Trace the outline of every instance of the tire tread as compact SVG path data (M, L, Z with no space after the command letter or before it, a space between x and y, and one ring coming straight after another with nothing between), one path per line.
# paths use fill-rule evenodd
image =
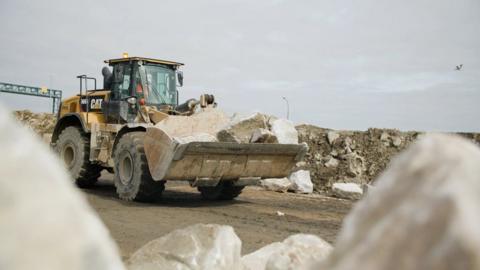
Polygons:
M138 190L129 190L124 193L121 189L125 187L121 184L119 176L115 173L115 184L117 189L117 193L121 199L129 201L133 200L147 202L153 201L156 198L164 191L164 181L154 181L150 173L144 149L144 132L138 131L125 134L121 137L115 151L115 166L117 170L118 156L121 150L133 147L138 158L133 158L133 168L140 168L141 173L138 188L135 185L133 188Z

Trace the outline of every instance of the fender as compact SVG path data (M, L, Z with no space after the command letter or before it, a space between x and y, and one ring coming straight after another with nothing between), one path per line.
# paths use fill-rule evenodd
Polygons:
M51 143L53 147L54 145L58 139L59 134L60 134L63 129L69 126L74 126L81 127L84 132L86 133L90 133L90 131L86 126L80 115L77 113L68 113L58 119L53 132Z
M115 137L115 139L112 150L111 155L113 158L113 154L115 151L116 146L121 137L125 134L131 132L136 131L140 131L145 132L147 127L152 127L153 125L154 124L140 123L131 123L124 125L118 132Z

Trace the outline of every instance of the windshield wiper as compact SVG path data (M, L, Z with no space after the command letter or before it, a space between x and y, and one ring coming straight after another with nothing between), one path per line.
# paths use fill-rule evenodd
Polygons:
M168 104L160 93L157 92L157 88L156 90L152 85L151 88L156 96L156 97L160 99L163 104ZM148 87L148 82L147 85Z

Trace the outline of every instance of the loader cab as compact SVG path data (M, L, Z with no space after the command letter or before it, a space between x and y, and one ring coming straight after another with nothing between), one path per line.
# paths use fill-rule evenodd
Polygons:
M167 110L164 108L175 108L178 104L178 94L177 87L183 85L183 73L177 69L184 64L169 61L146 58L134 57L115 59L104 61L113 67L113 73L111 77L111 89L110 99L106 105L104 114L105 113L109 122L132 122L135 118L138 109L142 106L153 106L160 110Z

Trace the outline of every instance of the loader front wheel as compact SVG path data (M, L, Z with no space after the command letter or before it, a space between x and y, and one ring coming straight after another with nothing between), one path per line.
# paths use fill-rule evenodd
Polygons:
M221 181L217 186L211 187L205 186L197 188L201 194L203 199L210 200L232 200L236 197L240 195L244 187L245 186L235 186L232 181Z
M101 173L102 167L89 161L90 145L89 137L78 127L71 126L64 129L60 134L56 143L55 149L65 164L76 184L82 188L92 187L96 182Z
M160 196L164 189L164 181L154 181L151 176L149 170L144 150L144 132L130 132L121 137L115 149L114 153L115 173L114 181L117 193L120 198L124 200L134 200L147 202L152 201L157 197Z

